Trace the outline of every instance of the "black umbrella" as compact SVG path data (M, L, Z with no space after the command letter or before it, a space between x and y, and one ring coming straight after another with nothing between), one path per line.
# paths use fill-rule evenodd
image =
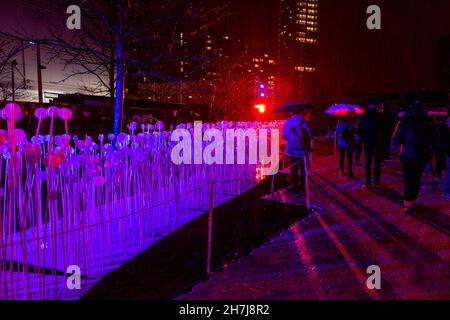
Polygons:
M448 103L448 96L446 92L436 91L423 91L415 93L414 93L407 96L404 102L407 106L417 101L423 104L444 104Z
M273 109L272 113L300 113L305 110L309 110L314 108L313 104L308 103L296 102L291 102L277 107Z

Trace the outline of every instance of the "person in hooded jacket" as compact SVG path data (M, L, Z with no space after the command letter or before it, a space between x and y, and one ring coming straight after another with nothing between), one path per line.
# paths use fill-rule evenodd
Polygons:
M419 195L421 184L421 178L432 156L432 148L435 138L432 124L423 111L422 106L420 102L413 102L409 115L403 118L397 128L394 134L393 139L395 143L401 146L401 151L400 155L404 184L404 204L402 211L406 214L413 214L415 209L415 202Z
M291 188L292 191L303 191L305 186L305 181L306 173L304 160L306 162L312 149L312 143L313 135L309 125L312 118L312 114L310 110L305 110L305 111L291 115L293 116L287 120L283 128L282 138L287 141L286 148L286 153L288 154L291 167L290 170L293 184Z
M353 171L353 155L356 143L356 139L355 138L357 129L357 125L354 119L354 114L350 114L342 119L339 123L336 130L336 134L339 136L338 141L338 146L340 150L340 156L339 160L340 172L341 176L345 175L345 159L347 155L348 173L351 178L354 176Z
M372 184L379 185L381 181L381 165L383 160L385 137L387 133L387 129L385 123L385 119L382 114L378 110L378 105L372 104L368 106L368 112L361 116L358 126L357 132L360 139L363 144L365 163L365 182L364 187L369 188ZM372 173L372 163L374 165L373 176Z

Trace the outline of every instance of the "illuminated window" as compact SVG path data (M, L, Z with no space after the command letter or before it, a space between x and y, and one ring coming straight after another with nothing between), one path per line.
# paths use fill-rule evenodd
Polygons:
M297 66L296 65L295 70L299 72L304 72L311 73L316 71L316 68L315 67L301 66Z

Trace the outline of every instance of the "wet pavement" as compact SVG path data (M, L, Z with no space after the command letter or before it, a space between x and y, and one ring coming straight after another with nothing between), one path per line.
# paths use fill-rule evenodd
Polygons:
M418 204L418 211L412 216L405 216L400 211L402 196L402 180L398 157L383 166L382 186L366 190L361 189L363 173L362 167L355 166L355 179L338 175L336 156L331 155L317 158L313 165L314 174L311 181L312 201L322 209L305 217L249 254L209 277L207 281L197 284L190 292L180 295L177 299L238 299L450 299L450 202L441 197L440 187L430 183L429 179L423 178L425 183ZM370 290L366 284L368 277L367 268L372 265L379 265L381 272L381 290Z

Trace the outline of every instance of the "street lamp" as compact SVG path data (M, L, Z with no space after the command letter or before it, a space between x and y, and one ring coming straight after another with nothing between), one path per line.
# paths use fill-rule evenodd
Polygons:
M43 94L42 75L42 70L47 68L41 65L41 59L40 44L38 41L36 44L37 65L38 87L38 91L39 105L42 106L43 102Z
M12 95L12 102L15 102L15 74L14 72L15 68L18 64L16 60L12 60L11 63L11 77Z
M36 51L37 69L38 92L38 96L39 104L41 107L43 103L43 95L42 74L42 70L46 70L46 67L41 64L41 56L40 45L39 41L29 41L29 45L25 47L24 46L24 50L29 47L34 46L36 47Z

